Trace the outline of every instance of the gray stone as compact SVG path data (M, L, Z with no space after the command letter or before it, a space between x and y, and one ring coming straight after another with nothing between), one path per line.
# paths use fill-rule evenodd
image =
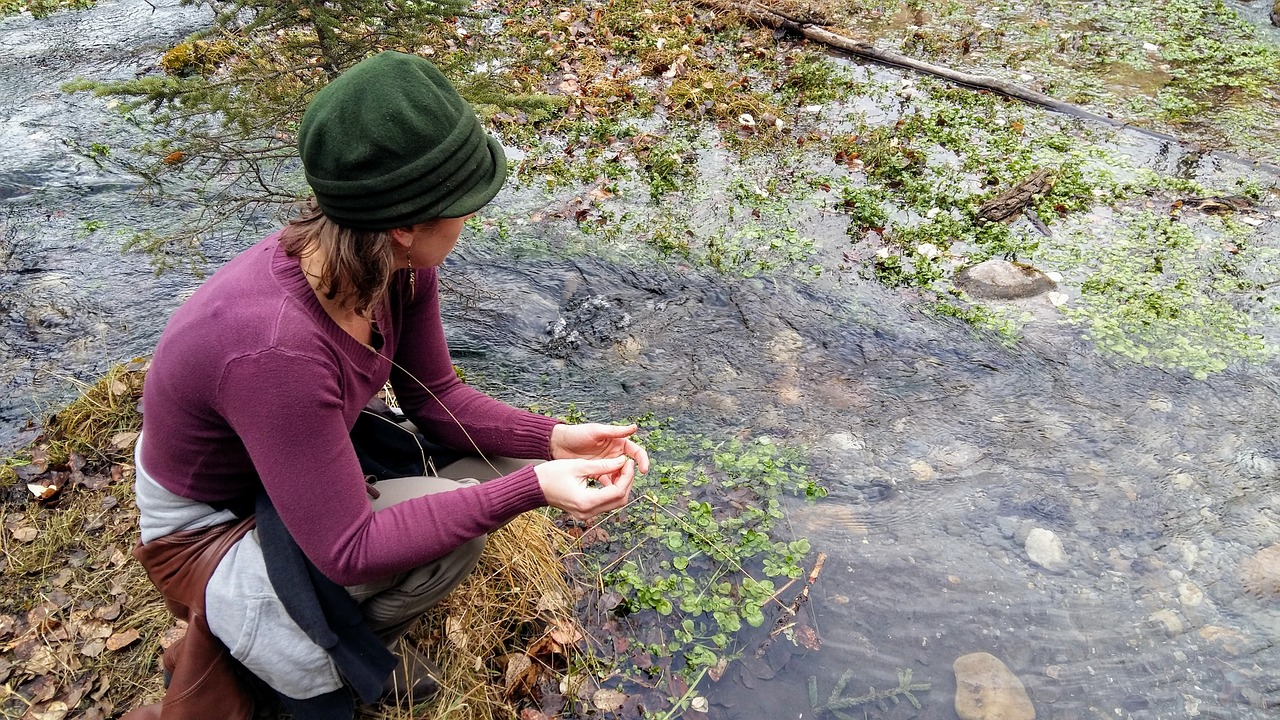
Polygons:
M1056 284L1041 271L1029 265L992 258L976 265L965 268L956 274L954 282L956 286L965 292L977 298L1012 300L1032 297L1056 289Z
M1061 541L1052 531L1041 528L1035 528L1028 533L1024 547L1031 561L1048 571L1055 573L1061 573L1069 567L1070 563Z

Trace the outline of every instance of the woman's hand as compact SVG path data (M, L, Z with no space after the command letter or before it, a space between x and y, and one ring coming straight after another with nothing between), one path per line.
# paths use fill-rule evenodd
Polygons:
M534 467L540 486L549 505L565 511L578 520L588 520L596 515L622 507L628 502L636 467L635 463L624 454L611 458L587 460L581 459L554 460L539 464ZM592 479L598 483L597 487L588 486Z
M620 426L591 423L581 424L563 424L554 426L550 440L551 458L556 459L595 459L625 456L633 459L640 474L649 471L649 460L645 449L631 439L637 428L635 424Z

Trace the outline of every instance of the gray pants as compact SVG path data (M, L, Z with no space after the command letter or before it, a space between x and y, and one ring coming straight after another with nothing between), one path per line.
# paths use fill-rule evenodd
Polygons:
M236 659L276 691L293 698L306 699L338 689L343 683L329 654L313 643L290 617L270 584L256 531L249 533L230 549L214 573L206 589L206 615L211 632L225 644ZM446 556L415 569L376 581L347 589L358 602L371 628L391 647L428 609L439 602L472 571L484 547L485 536L464 544ZM139 510L144 542L169 533L223 522L225 512L170 493L156 483L139 464L136 468ZM374 511L421 495L442 492L514 472L532 461L491 457L493 468L481 458L465 458L440 470L441 477L413 477L378 482L379 498L370 501Z

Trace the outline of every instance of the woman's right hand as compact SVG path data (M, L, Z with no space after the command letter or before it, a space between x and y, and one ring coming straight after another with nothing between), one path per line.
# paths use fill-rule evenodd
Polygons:
M634 460L623 455L613 458L587 460L579 459L552 460L535 466L535 473L548 504L566 512L576 519L586 521L599 514L619 508L627 504L636 469ZM597 487L588 486L592 479L598 483Z

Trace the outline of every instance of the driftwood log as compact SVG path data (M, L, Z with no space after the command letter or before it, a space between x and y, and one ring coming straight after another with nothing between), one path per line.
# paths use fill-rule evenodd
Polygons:
M1076 117L1134 131L1164 141L1183 144L1176 136L1132 125L1114 117L1093 112L1077 105L1058 100L1040 92L998 79L964 72L920 60L889 50L877 48L870 44L857 41L829 30L820 23L792 17L753 1L737 2L730 0L696 0L699 4L714 10L739 13L765 26L784 31L873 62L907 69L941 78L965 86L992 92ZM1231 153L1217 152L1222 156L1280 174L1280 165L1248 159ZM1280 0L1276 0L1276 12L1280 14Z

